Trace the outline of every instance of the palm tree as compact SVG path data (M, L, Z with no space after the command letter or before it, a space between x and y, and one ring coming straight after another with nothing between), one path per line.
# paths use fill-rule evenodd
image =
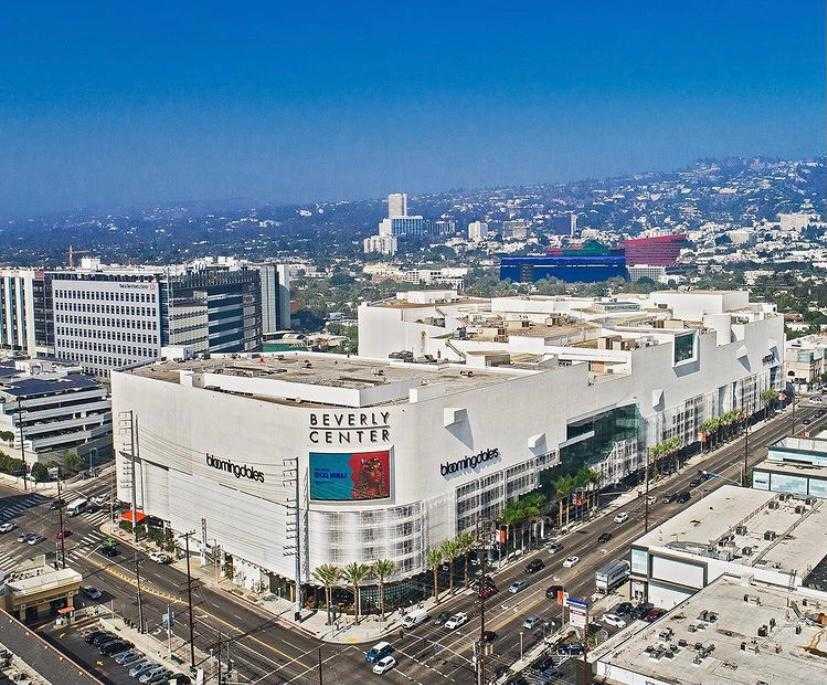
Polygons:
M331 613L332 595L332 586L341 578L342 572L340 568L333 564L324 564L313 570L312 574L314 578L324 585L327 610L327 621L326 625L330 625L332 621Z
M361 583L371 574L371 567L367 564L356 562L352 562L342 569L342 577L352 586L354 594L355 616L356 623L358 623L361 615Z
M386 559L380 559L373 562L372 567L372 574L377 579L379 587L380 621L384 623L384 585L387 578L393 575L396 570L396 564L392 560Z
M443 559L443 555L442 550L438 547L430 548L426 551L426 567L433 572L434 596L436 602L439 603L438 571Z
M513 501L506 504L505 508L502 515L502 519L508 528L508 538L511 539L511 529L523 521L523 516L522 507L518 501Z
M589 486L590 500L590 509L593 509L596 503L596 492L599 488L602 481L602 475L593 469L588 468L587 482Z
M456 539L459 552L464 556L464 584L467 588L469 580L469 562L468 555L471 550L475 548L477 541L475 535L469 531L466 531L459 534Z
M558 527L563 528L563 513L564 503L571 493L574 488L574 478L570 475L566 475L558 477L554 482L554 487L558 498L559 506L559 518ZM569 517L568 507L566 507L566 523L568 523Z
M440 547L443 557L443 562L447 562L449 566L449 593L453 594L454 586L454 561L459 553L459 547L455 539L451 539L444 541Z
M534 492L526 495L520 500L522 505L522 512L524 519L531 523L531 530L535 527L536 522L542 518L545 512L547 504L547 498L541 492Z

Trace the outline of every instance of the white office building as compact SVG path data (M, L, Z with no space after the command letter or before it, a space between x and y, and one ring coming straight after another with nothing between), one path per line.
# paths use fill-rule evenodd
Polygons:
M387 201L388 207L388 217L404 217L408 216L407 207L407 193L393 193L388 195Z
M480 242L486 240L488 236L488 223L481 221L473 221L468 224L468 240L474 242Z
M27 269L0 269L0 348L17 352L27 356L34 356L51 353L53 343L51 319L47 316L48 282L42 271Z
M392 256L398 251L398 239L390 235L372 235L363 240L363 253L368 254L375 253Z
M446 334L447 322L472 313L513 310L522 302L470 301L443 290L433 302L434 293L411 292L403 299L368 305L359 312L360 344L400 351L440 338L457 361L433 353L426 363L409 363L404 353L395 359L297 353L160 362L112 374L114 413L132 412L138 421L140 452L135 479L139 507L179 530L203 530L203 543L232 556L237 581L252 587L284 588L293 575L292 549L301 549L302 582L313 583L310 571L323 564L390 558L398 564L397 580L424 572L426 549L475 526L479 517L495 518L506 502L534 489L562 468L571 469L586 464L602 473L604 484L617 483L641 469L646 447L674 435L691 444L703 419L735 408L756 411L758 391L780 380L778 346L783 343L783 320L773 312L751 304L726 328L732 338L722 344L723 322L714 331L701 323L678 320L676 311L658 307L646 312L624 302L618 312L585 297L566 306L615 323L553 323L547 311L536 330L524 306L525 326L493 325L475 333L466 325L463 334ZM299 463L301 524L297 543L290 503L294 490L287 476L294 463ZM130 502L132 474L129 459L119 455L118 496ZM118 454L128 453L127 435L116 435Z
M258 264L253 266L260 272L261 284L262 334L266 335L290 328L290 287L289 264Z

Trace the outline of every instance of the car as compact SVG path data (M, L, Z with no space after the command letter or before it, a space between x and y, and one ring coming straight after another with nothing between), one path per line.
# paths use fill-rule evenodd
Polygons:
M394 649L392 645L385 641L381 641L368 650L365 654L366 661L370 664L376 663L383 658L393 653Z
M91 640L90 644L96 647L100 646L104 643L111 640L118 639L117 635L109 631L101 631Z
M545 563L540 558L535 558L530 561L524 568L524 572L528 574L532 574L543 569L545 567Z
M372 670L374 674L382 675L396 666L397 662L393 656L386 656L373 665Z
M438 614L435 618L433 625L437 626L441 626L445 624L445 623L451 616L450 612L444 611Z
M704 481L702 477L696 477L691 480L690 479L689 486L692 487L697 487L701 485Z
M17 541L19 543L27 543L29 538L30 534L22 531L18 534Z
M36 545L46 540L45 536L38 534L33 534L28 537L27 543L31 546Z
M1 525L0 526L0 533L7 533L13 531L16 526L17 525L12 522L8 522Z
M468 615L463 612L459 612L450 617L443 626L449 630L453 630L467 623L468 619Z
M634 608L631 602L622 602L615 606L613 610L617 614L623 616L630 615Z
M128 651L133 648L133 643L125 640L117 640L107 643L106 643L99 648L99 652L103 655L108 656L113 656Z
M689 490L678 493L675 501L679 503L686 503L690 500L691 496L691 492Z
M568 556L563 562L563 568L570 568L574 566L579 562L580 558L577 556Z
M629 517L628 512L620 512L615 515L613 519L614 523L621 524L627 521Z
M61 499L56 499L52 501L49 505L48 509L53 511L61 508L66 506L66 502L64 499L60 498Z
M484 600L489 598L493 596L498 593L498 589L495 584L491 583L485 583L480 589L478 593L480 599Z
M636 619L641 619L655 606L648 602L643 602L634 607L630 615Z
M508 592L512 594L516 594L526 588L529 584L527 580L515 580L508 588Z
M138 677L139 682L146 684L153 680L160 674L164 674L168 669L161 665L155 665L154 667L143 673Z
M658 500L658 497L654 495L650 495L647 499L648 505L651 506L655 504Z
M95 638L101 635L113 635L113 634L103 630L94 630L89 632L88 632L83 636L84 640L87 644L91 644Z
M169 564L173 562L172 556L164 552L153 552L149 554L149 559L157 563L162 564Z
M91 497L91 502L100 506L106 503L109 499L107 495L100 495Z
M497 635L496 631L486 630L481 633L481 641L485 643L491 643L497 639Z
M550 585L546 590L546 595L547 599L551 599L556 601L559 593L563 591L563 585Z
M70 536L74 534L73 533L72 531L68 529L64 529L63 531L59 531L56 535L56 540L61 541L59 540L64 540Z
M562 543L556 542L550 542L546 547L547 551L552 554L559 552L563 549Z
M613 626L619 628L623 628L627 626L627 621L619 615L615 613L607 613L602 616L602 621L608 625Z
M582 655L584 650L583 645L579 643L561 643L558 647L557 652L561 655L569 655L573 656Z
M405 615L402 621L402 626L409 629L413 628L426 622L428 618L427 612L423 609L415 609Z
M115 656L114 661L120 665L124 666L128 666L144 658L144 655L139 651L135 649L130 649Z
M157 685L163 683L166 685L173 674L173 672L168 669L164 668L164 670L159 673L157 673L147 680L148 685Z
M133 665L128 671L128 675L133 678L137 678L149 670L157 667L157 664L148 658L144 658Z
M612 539L612 534L608 532L604 532L598 536L597 541L598 544L604 544L606 543Z
M99 589L93 586L83 586L81 589L84 595L90 599L97 600L101 598L103 594Z
M526 617L522 624L522 628L526 630L532 630L539 625L541 621L539 617L532 615Z
M653 623L666 613L665 610L658 608L652 608L643 616L643 620L650 623Z
M190 685L191 681L190 677L182 673L178 673L170 677L170 682L176 685Z
M99 549L100 554L110 558L117 556L119 552L119 549L117 544L114 540L110 538L101 545Z

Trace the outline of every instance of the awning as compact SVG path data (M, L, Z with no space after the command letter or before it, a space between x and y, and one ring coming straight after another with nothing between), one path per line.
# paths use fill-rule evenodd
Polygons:
M120 517L121 521L126 521L132 523L132 513L131 509L129 509L123 512L122 512ZM141 523L146 517L144 513L138 510L136 514L137 523Z

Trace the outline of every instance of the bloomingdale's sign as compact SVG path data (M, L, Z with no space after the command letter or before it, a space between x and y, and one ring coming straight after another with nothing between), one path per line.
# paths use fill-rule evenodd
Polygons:
M466 469L474 469L478 466L485 463L500 458L500 453L498 448L491 448L478 453L453 462L445 462L440 467L441 475L444 477Z
M220 458L207 452L205 461L207 465L215 469L227 472L232 474L238 479L242 477L263 483L265 482L264 473L246 465L239 465L229 460Z

